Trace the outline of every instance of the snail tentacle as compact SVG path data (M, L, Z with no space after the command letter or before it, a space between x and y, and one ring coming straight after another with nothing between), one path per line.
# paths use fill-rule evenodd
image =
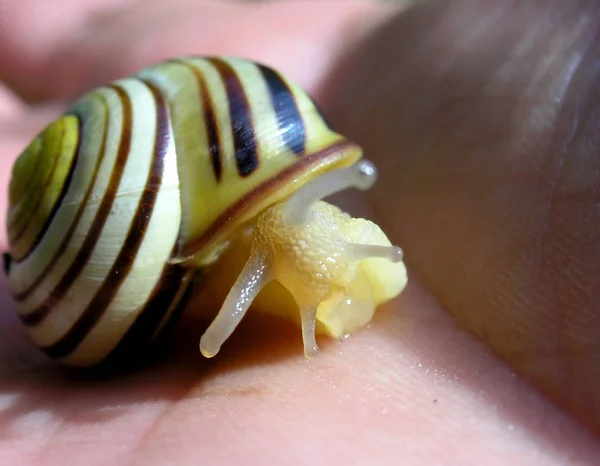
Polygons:
M250 306L258 294L271 279L269 272L269 267L262 254L252 254L224 302L221 309L201 338L200 343L200 351L206 358L212 358L219 352L222 345L228 339L245 315Z
M403 250L397 246L387 246L366 244L352 243L348 252L353 256L356 261L360 260L377 257L389 260L390 262L397 263L401 262L403 259Z
M317 308L313 306L307 306L300 310L302 334L302 337L304 349L304 354L307 359L313 359L319 355L319 348L316 341L316 330Z
M298 224L304 221L313 204L317 201L325 198L331 195L353 187L362 190L369 190L377 180L377 172L375 166L369 161L364 160L348 167L340 168L327 172L305 184L294 193L286 202L285 210L289 223Z

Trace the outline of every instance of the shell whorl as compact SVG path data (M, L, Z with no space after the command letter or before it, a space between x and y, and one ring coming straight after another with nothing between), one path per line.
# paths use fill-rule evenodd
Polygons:
M49 355L71 365L90 366L149 343L183 306L194 272L175 261L206 250L269 205L285 197L310 178L337 165L348 165L361 156L358 148L331 130L311 98L272 69L244 60L187 58L164 62L132 76L94 90L75 103L65 115L48 126L21 155L14 167L10 191L10 210L7 222L11 258L9 278L22 321L35 342Z
M173 299L181 295L181 289L187 282L186 273L166 264L171 256L176 242L181 214L179 206L179 183L175 148L166 103L157 90L144 83L130 79L95 91L75 105L66 116L58 120L77 121L72 136L78 140L71 181L62 185L60 205L53 207L45 229L37 240L37 245L26 258L13 260L10 269L10 280L23 322L36 343L50 356L78 366L94 364L116 349L125 336L138 341L150 339L161 324L176 307L176 298L159 306L154 303L169 294ZM150 313L159 314L148 323ZM25 152L23 165L30 155Z
M10 207L7 218L8 228L8 237L13 261L21 261L29 255L39 242L46 227L53 217L62 202L66 187L70 184L76 159L79 133L77 117L67 116L50 124L46 130L32 141L14 166L13 175L9 189L9 201Z

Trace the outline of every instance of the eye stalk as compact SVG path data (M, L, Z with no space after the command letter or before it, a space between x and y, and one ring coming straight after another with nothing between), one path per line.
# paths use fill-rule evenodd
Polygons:
M373 186L377 179L377 172L375 166L371 162L367 161L361 161L352 167L356 173L356 180L355 187L362 190L368 190Z
M336 193L353 187L364 191L370 189L375 183L377 179L377 171L373 163L363 160L349 167L346 167L328 172L306 184L299 189L286 201L285 214L288 221L292 224L298 224L304 222L308 213L311 209L315 202Z
M377 176L375 166L365 160L352 166L328 172L306 184L286 200L269 208L258 217L253 235L250 257L225 300L221 309L200 340L200 351L206 357L214 357L233 332L261 290L272 280L276 280L288 290L298 305L300 313L305 356L310 359L318 355L315 331L318 311L324 302L343 313L371 315L381 299L377 290L382 288L381 282L399 282L403 280L402 271L398 268L396 276L388 277L389 269L384 267L361 267L361 262L378 259L397 264L402 261L403 253L399 247L391 245L375 224L366 220L352 218L341 210L320 199L351 187L366 190L373 186Z

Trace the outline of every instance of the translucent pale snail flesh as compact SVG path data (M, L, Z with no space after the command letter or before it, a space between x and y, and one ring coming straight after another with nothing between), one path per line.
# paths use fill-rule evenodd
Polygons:
M377 178L374 165L361 159L362 149L333 131L311 98L288 79L268 67L241 59L188 57L163 62L84 95L63 116L48 126L23 152L14 166L10 189L7 223L9 249L6 269L23 324L37 345L50 356L68 365L89 366L137 352L153 341L185 307L207 306L222 286L230 286L218 313L202 337L199 350L207 357L215 356L253 303L259 311L290 317L301 326L306 357L313 357L318 351L315 334L318 330L338 338L369 323L377 306L402 292L408 280L400 248L393 246L378 226L368 220L353 218L324 201L324 197L347 188L369 189ZM212 283L199 290L189 285L200 272Z
M262 288L272 280L276 280L290 292L299 307L305 356L309 358L315 356L318 350L315 338L315 326L319 309L324 323L337 319L364 319L370 317L378 304L398 294L405 283L401 249L387 244L387 238L381 237L375 225L362 219L351 218L332 205L317 200L326 195L351 186L367 189L375 179L375 168L368 162L359 162L356 166L327 173L303 186L288 199L269 208L258 217L253 234L250 257L228 295L219 313L202 337L200 344L201 353L208 357L214 356L232 332ZM400 265L394 266L373 262L374 258ZM351 331L343 325L343 332Z

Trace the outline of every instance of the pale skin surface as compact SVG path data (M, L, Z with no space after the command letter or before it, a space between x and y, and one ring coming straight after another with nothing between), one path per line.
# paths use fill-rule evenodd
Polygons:
M60 100L169 56L187 53L242 55L268 62L293 77L320 101L338 129L361 143L382 174L376 187L367 195L352 193L342 199L344 205L373 217L404 250L411 281L406 293L377 314L372 326L343 342L320 340L321 358L305 361L298 329L263 319L246 319L216 359L203 361L196 347L203 325L187 321L165 355L142 370L107 381L64 375L35 351L18 328L4 278L0 283L2 322L0 329L0 464L240 464L252 457L266 465L299 464L411 464L591 464L600 456L600 365L598 173L598 88L593 74L600 51L597 38L600 14L571 2L534 0L527 9L515 1L454 1L452 9L434 5L403 14L365 1L302 2L302 7L284 1L252 8L225 2L180 2L102 0L53 2L0 0L0 80L10 84L0 91L0 186L6 187L9 167L30 138L62 108ZM18 96L49 99L48 106L26 106ZM0 210L4 216L6 198L1 195Z

